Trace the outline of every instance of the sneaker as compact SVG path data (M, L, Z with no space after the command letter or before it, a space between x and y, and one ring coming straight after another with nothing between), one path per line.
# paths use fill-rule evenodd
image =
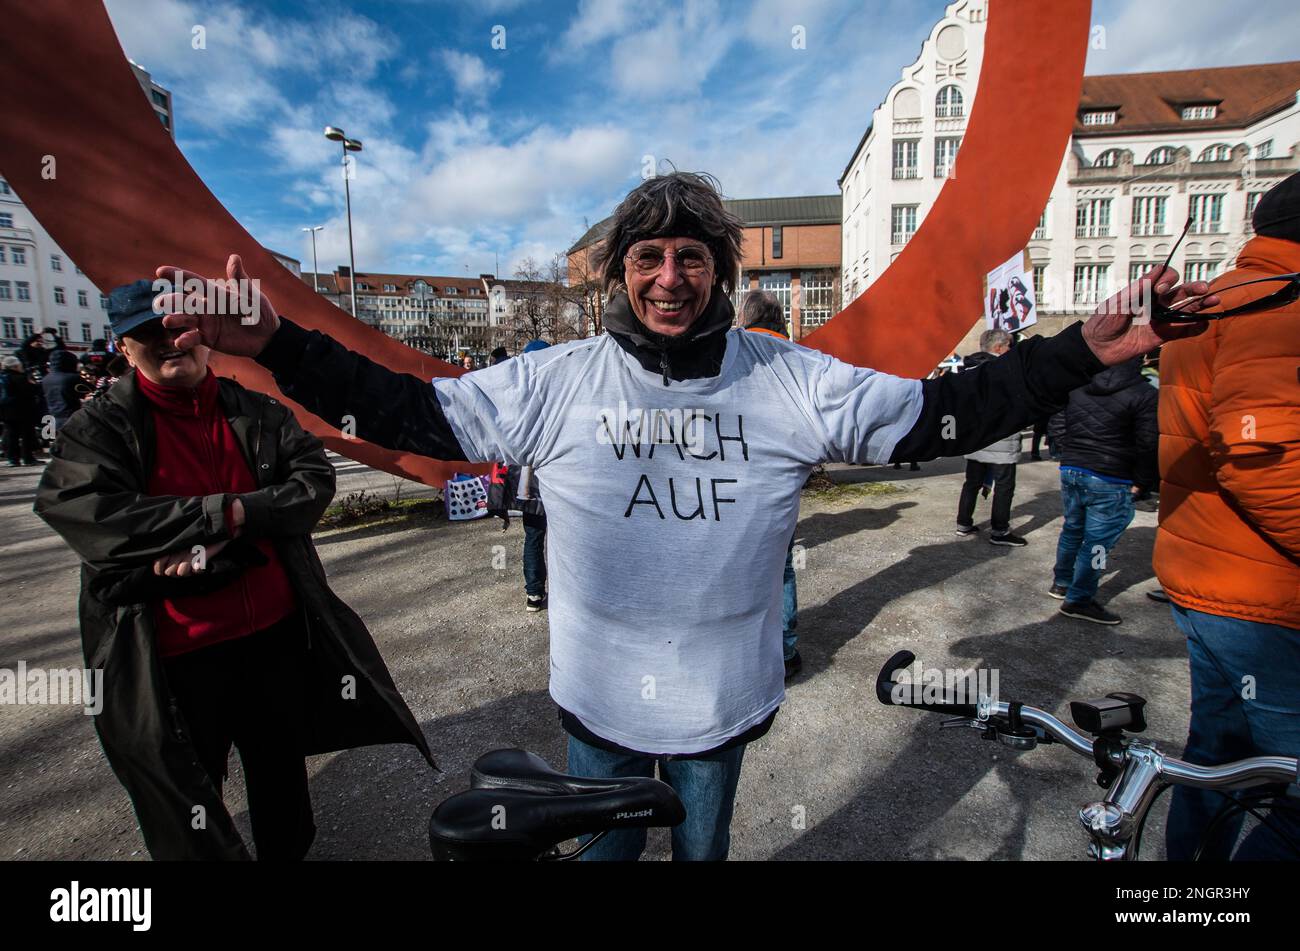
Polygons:
M784 661L784 668L785 670L784 679L788 681L802 670L802 661L801 656L797 649L792 656Z
M1164 604L1170 604L1170 599L1161 587L1153 590L1146 592L1146 596L1153 601Z
M1008 531L1005 533L991 535L989 539L990 544L1014 547L1023 547L1027 545L1027 540Z
M1083 602L1073 602L1067 601L1062 604L1059 610L1063 615L1104 625L1118 625L1122 619L1118 616L1107 611L1093 600Z
M1054 583L1049 589L1047 593L1051 597L1058 600L1065 600L1068 591L1068 587Z
M535 613L547 609L547 595L538 596L526 595L526 610L530 613Z
M976 534L979 532L979 528L973 525L969 526L963 526L959 525L956 529L956 534L964 537Z

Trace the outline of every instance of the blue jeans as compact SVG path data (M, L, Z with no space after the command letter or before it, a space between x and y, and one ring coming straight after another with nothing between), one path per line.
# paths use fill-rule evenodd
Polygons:
M542 596L546 594L546 583L547 573L545 559L545 550L546 528L524 524L523 567L526 594L530 596Z
M1090 601L1095 597L1105 565L1105 558L1134 516L1134 504L1130 484L1112 483L1078 471L1062 469L1060 475L1064 522L1059 539L1054 574L1054 584L1068 588L1065 601L1076 603Z
M1256 755L1300 756L1300 630L1195 611L1172 604L1173 618L1187 640L1192 689L1189 735L1183 758L1197 765L1215 765ZM1179 786L1174 788L1167 826L1167 853L1170 860L1192 859L1210 822L1228 800L1219 792ZM1259 860L1300 858L1269 829L1258 825L1242 843L1234 858ZM1225 821L1207 843L1202 858L1226 861L1239 834L1243 818ZM1293 813L1275 809L1270 816L1295 841L1300 844L1300 822Z
M784 569L783 588L783 637L784 659L789 661L796 652L797 636L797 591L795 570L793 564L792 546L788 551Z
M569 736L567 770L572 775L603 778L654 776L657 761L660 777L676 791L686 810L686 819L672 830L672 860L721 861L727 858L730 842L730 825L745 746L741 745L706 758L694 759L667 759L646 755L626 755L600 749ZM645 848L647 833L646 828L612 830L580 857L583 861L636 861Z

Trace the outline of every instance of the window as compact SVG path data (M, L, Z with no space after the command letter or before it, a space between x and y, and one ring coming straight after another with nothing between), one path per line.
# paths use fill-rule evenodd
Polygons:
M77 293L78 306L83 307L88 307L88 298L86 290L78 290Z
M1217 105L1213 104L1194 104L1183 106L1181 113L1181 118L1186 121L1196 121L1214 119L1217 113Z
M60 255L52 254L50 257L50 266L53 271L62 271L62 259Z
M1258 144L1255 148L1255 157L1261 159L1271 157L1273 148L1273 140L1271 139Z
M15 319L11 317L4 317L0 323L0 334L6 339L17 339L17 328Z
M1201 281L1209 282L1217 276L1221 262L1212 260L1208 261L1186 261L1184 280L1188 282Z
M892 178L896 180L903 179L914 179L919 177L918 165L919 147L919 140L911 139L907 140L894 140L893 145L893 171Z
M66 303L64 287L53 287L54 297L54 302L61 305Z
M1144 196L1133 198L1132 230L1131 235L1138 236L1162 235L1167 233L1165 225L1167 200L1167 196Z
M829 320L833 312L833 280L825 276L818 276L801 279L800 302L800 323L802 332L821 326Z
M1262 191L1247 192L1245 208L1245 215L1246 225L1248 229L1251 227L1254 211L1259 201L1265 193Z
M166 108L168 104L168 100L166 95L155 89L151 89L150 93L152 101L157 105Z
M24 339L29 338L34 332L34 323L32 318L20 318L20 336Z
M13 217L11 213L0 213L0 228L13 228Z
M10 281L6 280L0 280L0 300L12 300L12 289Z
M106 295L101 294L99 295L100 305L101 309L107 311L109 304L108 299Z
M1195 161L1199 162L1223 162L1230 161L1231 157L1231 147L1224 143L1219 143L1210 146L1203 150Z
M7 195L12 194L12 191L6 180L0 179L0 195Z
M74 266L75 273L79 276L83 275L84 273L79 266Z
M70 336L69 325L67 321L58 321L57 326L59 337L66 342Z
M10 248L13 264L18 265L26 265L26 253L24 248L12 246Z
M1032 269L1032 278L1035 301L1041 304L1043 300L1043 286L1044 284L1046 265L1034 265Z
M1118 166L1120 155L1119 149L1108 149L1100 154L1093 162L1093 167L1099 167L1112 168Z
M1048 238L1047 215L1047 207L1042 211L1039 221L1033 232L1032 237L1038 240L1044 240Z
M1115 110L1097 110L1083 112L1082 121L1085 126L1107 125L1116 123L1117 114Z
M473 296L481 296L482 290L478 287L471 287L469 290L469 294Z
M936 97L935 117L940 118L958 118L964 116L964 98L959 87L950 85L940 89Z
M1153 150L1148 156L1145 162L1148 165L1158 165L1171 164L1174 160L1174 148L1167 146L1162 146Z
M1107 286L1109 265L1076 265L1074 271L1074 304L1079 305L1095 305L1102 300Z
M92 343L92 325L88 323L81 323L81 330L82 342L87 343Z
M1190 213L1192 220L1191 232L1199 234L1218 233L1222 231L1222 208L1224 196L1220 194L1198 194L1190 197Z
M961 137L950 137L946 138L935 138L935 160L934 177L939 178L955 177L955 164L957 155L961 142Z
M458 292L457 288L449 286L444 288L445 294L450 295L456 295Z
M1111 198L1080 200L1076 210L1076 237L1080 238L1089 237L1106 237L1111 235L1110 222Z
M383 285L383 291L391 293L396 291L396 287L395 284L387 283Z
M16 299L20 301L30 301L31 297L30 286L29 282L21 281L15 282Z
M774 226L772 230L772 258L779 259L783 257L783 226Z
M892 228L892 245L903 245L916 233L917 205L894 205L891 210Z
M7 261L6 249L4 245L0 245L0 264L6 263Z
M1129 269L1129 284L1136 282L1147 272L1152 268L1156 266L1156 262L1138 261L1131 261Z

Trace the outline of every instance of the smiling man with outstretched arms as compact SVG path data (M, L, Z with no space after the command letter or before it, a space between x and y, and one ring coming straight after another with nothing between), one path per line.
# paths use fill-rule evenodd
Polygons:
M254 322L200 311L178 293L158 299L169 327L189 328L176 342L255 358L272 371L283 392L334 426L352 415L358 437L387 447L443 459L531 465L548 505L552 694L569 737L569 772L597 776L652 775L656 765L686 806L687 820L673 830L674 859L726 858L732 808L745 745L767 731L783 698L781 563L796 524L800 489L813 466L826 461L865 463L922 460L974 451L1065 405L1069 393L1106 367L1158 346L1162 338L1115 303L1053 338L1034 338L975 371L922 382L874 372L772 337L732 330L731 284L739 269L742 224L724 209L713 179L676 172L643 182L619 205L603 247L607 334L531 353L467 376L430 383L391 371L280 315L264 296ZM644 829L611 832L583 857L634 860L644 848ZM1174 272L1152 274L1164 301L1182 301L1208 289L1197 283L1173 290ZM1202 329L1190 323L1159 329L1168 338ZM227 279L245 279L239 258L231 256ZM1186 300L1189 314L1216 300Z

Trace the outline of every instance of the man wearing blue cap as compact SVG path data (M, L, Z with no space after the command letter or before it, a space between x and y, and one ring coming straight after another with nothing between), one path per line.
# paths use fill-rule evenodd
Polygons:
M286 406L211 373L207 346L182 350L153 307L155 284L142 280L111 291L109 322L132 369L62 426L37 492L35 509L82 558L81 627L87 666L103 669L104 696L96 727L110 763L131 796L147 846L156 859L247 859L249 854L221 798L230 747L238 746L244 770L253 836L258 859L300 860L315 837L304 755L381 742L410 742L429 758L424 738L396 689L364 624L330 590L309 534L334 495L335 474L318 439L304 432Z

